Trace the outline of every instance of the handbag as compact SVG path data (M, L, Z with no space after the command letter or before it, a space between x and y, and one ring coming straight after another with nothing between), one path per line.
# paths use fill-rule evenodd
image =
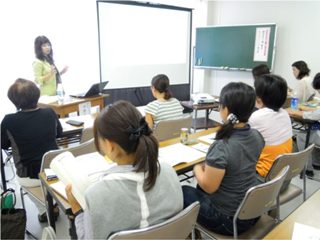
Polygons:
M25 209L21 208L15 208L16 200L15 190L10 188L5 191L6 192L1 193L1 238L4 239L25 239L26 219L26 213ZM10 202L11 202L10 206L7 206L9 201ZM13 204L11 200L11 199L13 199Z

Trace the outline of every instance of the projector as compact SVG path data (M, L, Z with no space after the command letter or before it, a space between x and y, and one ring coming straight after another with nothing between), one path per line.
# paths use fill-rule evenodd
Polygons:
M215 102L215 98L209 94L205 93L197 93L195 94L191 94L191 97L194 102L194 104L200 104L209 103L213 103Z

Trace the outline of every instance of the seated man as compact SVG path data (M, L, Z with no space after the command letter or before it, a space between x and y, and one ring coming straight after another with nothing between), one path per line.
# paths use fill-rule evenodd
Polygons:
M259 182L263 183L275 159L280 155L286 153L292 153L292 132L291 121L288 113L283 109L281 107L285 102L287 94L287 84L285 80L279 76L273 75L264 75L257 79L254 83L257 99L257 103L260 109L252 114L249 120L249 123L251 127L258 130L265 140L265 146L261 154L258 162L256 166L257 176ZM281 189L281 191L285 190L291 181L285 181Z

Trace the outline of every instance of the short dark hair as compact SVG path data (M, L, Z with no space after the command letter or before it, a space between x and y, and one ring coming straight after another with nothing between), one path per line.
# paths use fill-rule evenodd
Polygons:
M172 94L170 90L170 82L168 77L164 74L160 74L152 78L151 84L158 92L163 93L164 91L165 95L164 99L167 100L171 98L172 98Z
M253 87L241 82L231 82L222 88L219 100L222 108L227 107L230 113L235 114L240 123L241 122L247 123L254 109L256 96ZM230 138L232 131L233 125L229 123L223 125L217 133L216 139L222 139L226 141Z
M267 108L273 109L274 111L278 111L282 106L285 102L287 97L287 84L286 80L281 77L277 75L271 75L273 74L269 75L263 75L258 78L254 83L255 90L257 97L259 97Z
M313 83L312 81L312 85L315 90L319 90L320 88L320 73L317 73L314 78Z
M37 58L43 61L47 60L50 64L54 64L53 53L52 45L49 39L45 36L39 36L35 39L34 46L35 54L36 58ZM43 54L42 49L42 45L46 43L49 43L51 47L51 50L47 57L47 59Z
M304 77L309 75L310 70L307 65L304 61L297 61L292 64L292 67L296 67L299 71L299 75L298 75L297 79L301 79L304 78Z
M270 70L268 66L264 64L260 64L262 65L259 65L255 67L252 69L252 73L254 80L255 80L262 75L266 74L270 74Z
M10 100L15 106L17 110L32 109L38 108L37 107L38 101L40 97L40 91L39 89L33 81L28 80L20 78L19 78L10 87L7 95Z
M130 140L130 134L127 133L126 130L130 124L133 128L138 129L142 116L140 112L130 103L126 101L117 101L117 102L107 105L101 112L95 120L94 125L94 136L96 149L101 152L99 144L99 138L106 139L114 142L124 150L126 154L134 154L134 161L133 166L136 167L136 172L141 172L148 173L146 179L146 191L150 190L155 185L157 176L160 170L158 159L158 142L152 134L148 135L141 134L136 140Z

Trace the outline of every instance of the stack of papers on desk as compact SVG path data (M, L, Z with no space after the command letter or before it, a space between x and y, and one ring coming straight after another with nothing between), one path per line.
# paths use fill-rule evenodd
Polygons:
M294 227L292 238L292 240L310 239L311 240L319 240L320 238L320 229L295 222Z
M214 140L216 136L216 133L214 133L212 134L206 135L198 138L198 140L200 140L207 143L211 145L215 140Z
M187 163L192 162L205 157L207 155L203 152L201 152L193 148L187 146L180 143L176 144L165 147L159 149L159 162L166 162L172 166L175 166L181 163Z
M48 96L44 95L39 98L39 103L47 104L58 101L58 96Z

